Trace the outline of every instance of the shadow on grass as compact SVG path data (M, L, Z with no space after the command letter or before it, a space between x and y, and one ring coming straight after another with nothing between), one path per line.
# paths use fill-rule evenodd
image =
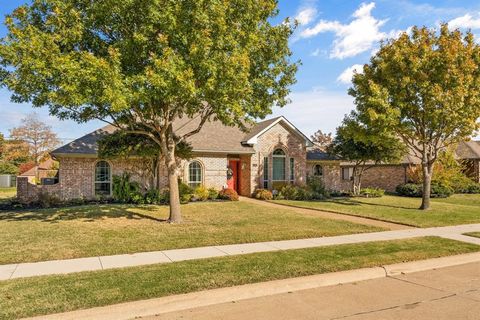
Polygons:
M337 198L335 199L329 199L324 201L327 202L334 203L336 204L348 206L353 206L366 205L380 207L384 207L400 209L415 210L419 209L417 208L409 207L384 204L374 203L364 202L356 200L353 198Z
M0 221L35 221L55 223L63 221L76 220L81 220L84 222L92 222L107 218L124 218L136 220L146 219L158 222L166 222L166 219L162 219L146 214L128 211L128 209L135 208L129 206L110 204L101 204L97 205L90 205L61 208L36 209L17 211L0 212ZM153 212L156 208L153 206L138 206L137 208L147 211Z

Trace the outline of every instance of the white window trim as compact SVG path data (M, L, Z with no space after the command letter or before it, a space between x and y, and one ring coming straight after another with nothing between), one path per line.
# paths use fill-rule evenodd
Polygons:
M193 160L188 163L187 170L187 183L190 187L194 188L196 188L192 186L192 184L196 184L197 186L195 187L201 186L205 183L203 183L204 175L204 167L202 163L198 160ZM192 163L197 163L200 167L200 181L193 181L189 178L191 178L190 173L190 165L194 164Z
M272 153L272 182L286 182L288 181L287 177L289 176L289 173L285 172L287 171L287 155L285 151L281 148L275 148ZM284 160L284 168L283 173L284 179L278 179L280 180L274 179L274 159L276 158L283 158ZM281 150L283 153L283 155L277 155L273 154L278 150Z
M342 167L341 172L341 179L344 181L351 181L353 176L353 167ZM344 170L348 170L348 177L349 175L348 179L345 179L344 176Z
M108 197L112 196L113 190L112 165L109 161L105 160L99 160L94 163L94 170L93 194L96 196L108 196ZM96 175L97 166L99 162L104 162L108 164L109 168L109 180L107 181L98 181L96 180L97 174ZM96 190L96 185L103 183L109 183L110 186L108 195L97 195Z

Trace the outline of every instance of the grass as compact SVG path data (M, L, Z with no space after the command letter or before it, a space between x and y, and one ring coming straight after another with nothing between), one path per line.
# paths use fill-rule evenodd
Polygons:
M0 188L0 203L12 198L16 196L16 188L14 187L12 188Z
M403 262L478 251L480 246L434 237L426 237L413 239L355 244L243 255L138 267L72 274L20 279L0 282L0 318L7 319L62 312L80 309L196 291L280 279Z
M417 198L412 198L393 196L386 196L379 198L339 198L323 201L299 201L279 200L273 201L277 203L321 210L325 210L365 217L375 218L387 221L406 224L419 227L432 227L476 223L480 223L480 195L455 195L446 199L432 199L431 209L427 211L418 210L421 200Z
M465 235L473 237L480 238L480 232L474 232L470 233L466 233Z
M47 209L23 212L0 212L0 241L1 245L0 264L74 258L101 255L110 255L180 248L197 247L203 246L305 238L378 231L383 229L375 227L319 218L314 214L299 214L288 208L276 210L260 205L241 202L212 202L208 203L194 203L182 206L183 215L185 222L181 224L169 224L164 221L168 218L168 207L163 206L94 205L57 209Z

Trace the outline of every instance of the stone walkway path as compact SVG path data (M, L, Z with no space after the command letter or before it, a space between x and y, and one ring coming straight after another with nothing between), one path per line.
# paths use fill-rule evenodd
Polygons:
M144 265L182 261L206 258L229 256L252 253L328 246L333 245L348 244L377 241L406 239L410 238L428 236L437 236L480 245L480 238L469 237L461 234L480 231L480 224L431 228L398 230L328 237L302 239L241 244L169 250L110 256L105 256L63 260L57 260L41 262L0 265L0 280L4 280L45 275L74 273L75 272L101 270Z
M252 203L257 205L261 205L272 208L286 209L286 208L292 211L304 214L316 215L316 216L327 219L338 220L346 221L359 224L374 226L384 228L390 230L399 230L415 228L406 225L389 222L378 220L371 218L365 218L347 214L330 212L326 211L322 211L317 209L301 208L292 206L288 206L271 202L266 201L262 201L250 198L244 197L240 197L241 201Z

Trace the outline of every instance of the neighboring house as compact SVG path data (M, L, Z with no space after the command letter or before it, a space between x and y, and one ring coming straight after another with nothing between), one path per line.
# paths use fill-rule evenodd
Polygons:
M29 183L34 184L38 182L39 183L45 178L53 178L57 175L58 171L54 160L50 158L36 166L19 175L18 177L27 177Z
M201 185L218 189L227 188L235 189L240 195L249 196L258 188L274 189L286 184L305 185L308 175L321 177L327 189L340 191L351 189L352 164L332 156L315 147L309 139L289 121L282 116L257 123L245 132L236 127L225 126L217 121L206 122L200 132L188 139L193 149L193 159L181 163L181 180L193 187ZM28 177L19 177L17 181L17 195L21 201L28 202L36 200L41 192L51 194L65 200L84 198L91 199L101 196L110 196L112 192L112 177L126 172L130 173L133 180L137 181L147 189L151 184L150 172L141 161L130 159L107 160L98 158L98 141L116 130L113 126L106 126L55 150L50 154L59 162L58 183L54 185L34 185L28 182ZM362 185L366 187L378 187L393 192L396 186L408 181L408 168L419 164L419 159L407 155L400 163L376 165L365 172ZM469 164L468 174L479 182L480 147L478 142L467 142L458 146L457 155ZM198 125L198 119L180 119L174 123L174 128L178 134L190 131ZM159 173L161 187L168 187L167 171L162 166Z

